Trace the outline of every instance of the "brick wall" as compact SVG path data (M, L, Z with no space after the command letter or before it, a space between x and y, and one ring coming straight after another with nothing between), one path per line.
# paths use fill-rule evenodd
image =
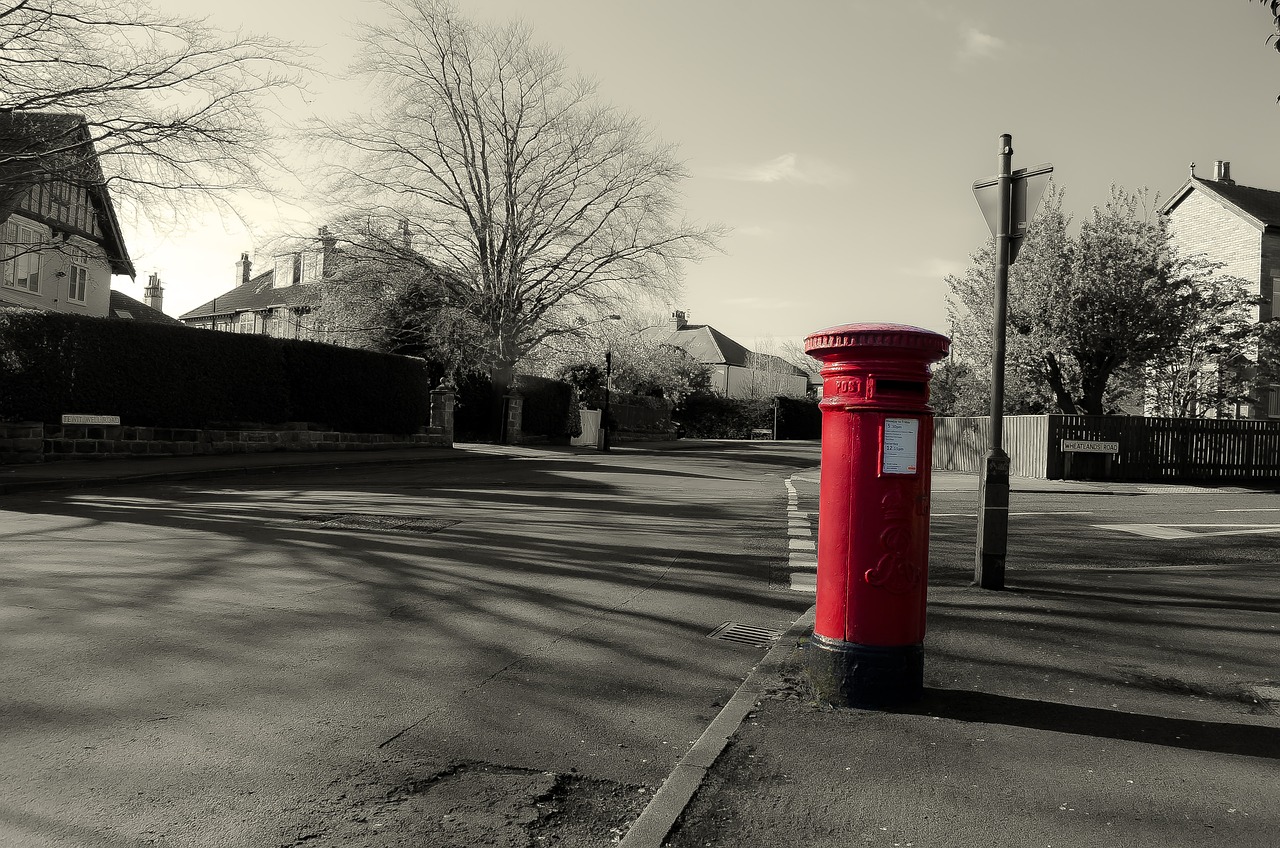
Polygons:
M1193 190L1169 215L1171 238L1181 255L1188 257L1203 253L1209 260L1223 263L1220 274L1235 276L1244 280L1251 294L1259 297L1263 280L1262 267L1263 240L1261 230L1199 191ZM1253 314L1256 321L1259 317L1256 309Z

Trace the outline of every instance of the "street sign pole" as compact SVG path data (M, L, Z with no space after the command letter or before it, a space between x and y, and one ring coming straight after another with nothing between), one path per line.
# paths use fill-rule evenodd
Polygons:
M995 243L995 285L992 330L992 369L990 411L990 446L980 481L978 535L975 562L975 584L986 589L1003 589L1007 545L1010 459L1003 449L1003 415L1006 348L1005 337L1009 268L1016 258L1052 173L1053 167L1047 164L1013 171L1011 135L1003 133L1000 137L998 176L976 181L973 186L974 194L992 233Z
M996 189L998 205L995 228L995 285L993 319L991 396L990 401L990 444L980 483L980 501L974 581L980 588L998 590L1003 588L1007 545L1010 460L1002 445L1005 364L1006 355L1005 332L1010 242L1012 163L1011 134L1002 134L1000 140Z

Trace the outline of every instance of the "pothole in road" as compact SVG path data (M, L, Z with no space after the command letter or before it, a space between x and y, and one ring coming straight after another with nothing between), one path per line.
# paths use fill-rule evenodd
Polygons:
M594 848L619 842L651 798L647 788L595 779L576 774L560 774L480 762L456 762L440 769L410 768L390 781L363 779L349 785L341 795L310 803L306 823L288 845L341 845L347 848L362 846L432 846L438 848L557 846L561 848Z
M383 531L396 531L420 533L433 533L461 522L454 520L427 519L410 516L387 514L357 513L325 513L300 517L297 523L324 529L345 529Z

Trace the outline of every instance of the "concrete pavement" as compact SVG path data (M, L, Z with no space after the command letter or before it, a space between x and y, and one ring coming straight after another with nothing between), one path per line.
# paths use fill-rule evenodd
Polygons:
M942 544L932 551L925 699L909 709L891 712L836 710L818 704L806 683L804 655L813 617L802 617L758 669L767 679L754 681L754 705L663 842L669 848L863 845L923 848L983 846L1133 846L1280 845L1280 783L1275 778L1280 752L1280 581L1273 558L1211 555L1173 566L1153 547L1147 561L1122 560L1102 545L1077 566L1062 565L1047 546L1041 553L1053 569L1022 561L1004 593L970 587L972 547ZM1221 493L1229 490L1018 480L1013 490L1057 494ZM935 474L935 494L973 491L977 481L963 475ZM1249 508L1265 513L1280 510L1272 495L1258 495Z

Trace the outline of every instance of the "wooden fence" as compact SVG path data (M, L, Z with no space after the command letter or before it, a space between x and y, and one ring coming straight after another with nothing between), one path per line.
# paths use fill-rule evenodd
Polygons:
M983 469L990 439L990 421L989 417L953 418L935 417L933 453L933 470L977 472ZM1045 478L1047 474L1047 460L1049 453L1049 415L1004 416L1002 445L1011 458L1011 474L1015 476Z
M1056 479L1083 479L1140 482L1280 482L1280 421L1167 418L1122 416L1043 415L1005 417L1003 446L1010 457L1012 475ZM936 418L933 469L979 472L985 459L989 437L988 418ZM1063 452L1063 440L1117 443L1115 453Z

